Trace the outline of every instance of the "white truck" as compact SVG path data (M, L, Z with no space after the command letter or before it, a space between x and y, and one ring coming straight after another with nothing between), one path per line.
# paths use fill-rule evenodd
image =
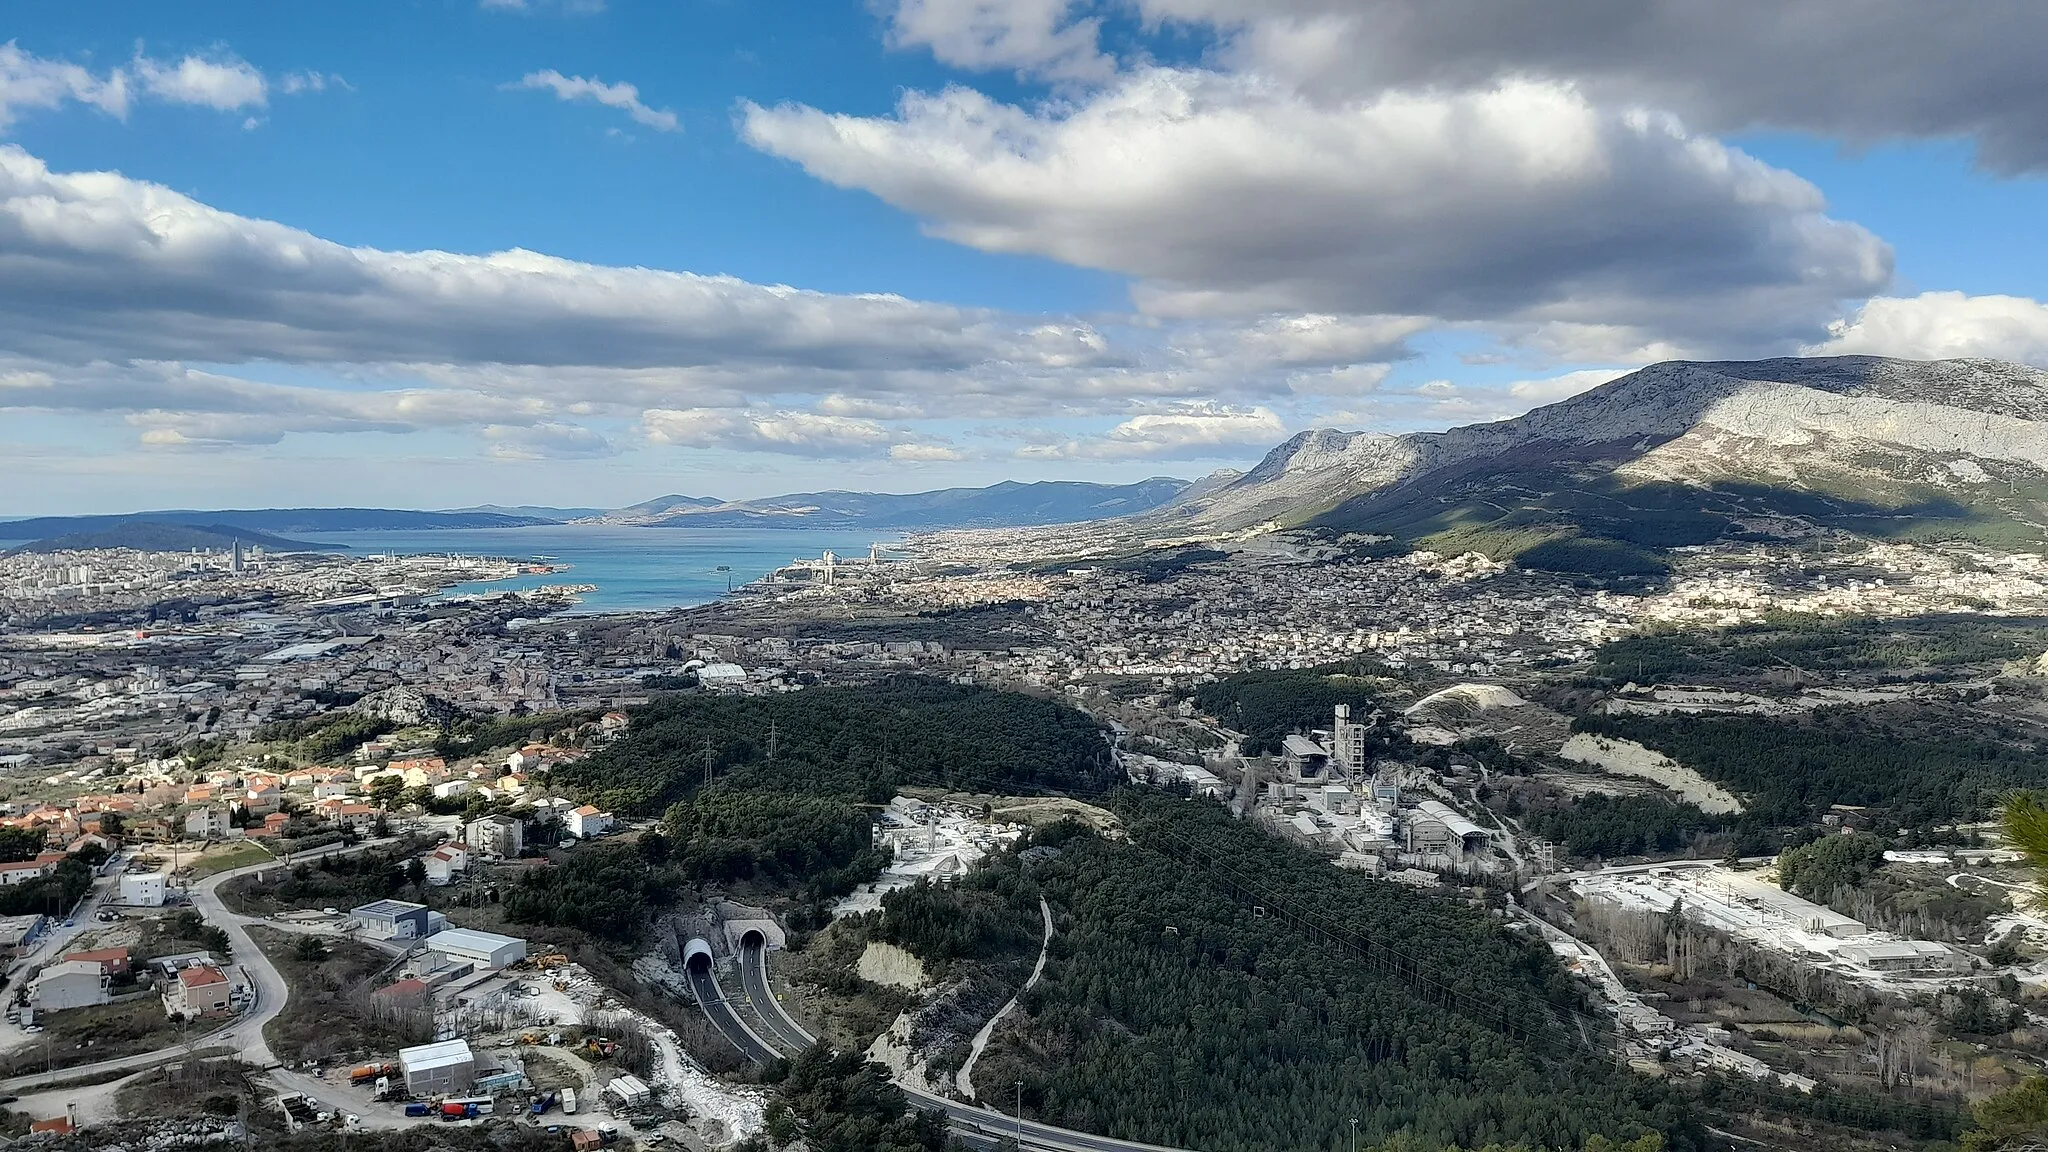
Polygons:
M559 1106L563 1114L572 1115L576 1113L578 1108L577 1096L574 1089L564 1087L559 1093Z

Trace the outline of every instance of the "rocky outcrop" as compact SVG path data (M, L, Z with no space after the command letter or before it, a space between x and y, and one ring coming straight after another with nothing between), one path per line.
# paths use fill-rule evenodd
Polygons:
M1917 362L1871 357L1833 357L1742 362L1672 362L1655 365L1514 419L1429 433L1390 434L1319 429L1295 435L1240 478L1178 502L1172 516L1227 531L1267 521L1298 522L1353 497L1425 480L1435 474L1507 462L1598 461L1626 477L1697 483L1750 479L1773 484L1864 480L1877 487L2013 485L2018 477L2048 475L2048 372L1982 359Z
M399 727L443 726L460 717L461 713L455 706L428 693L408 687L394 687L366 695L352 706L352 710L360 714L385 721Z

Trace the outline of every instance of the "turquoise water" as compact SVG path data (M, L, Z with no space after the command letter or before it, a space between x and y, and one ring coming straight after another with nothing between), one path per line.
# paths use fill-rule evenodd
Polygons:
M544 585L593 584L598 591L583 594L578 613L656 610L711 602L726 593L728 574L716 570L727 564L735 588L800 558L813 558L828 549L848 558L865 557L870 542L892 543L902 539L898 534L794 529L680 529L579 525L550 525L500 529L294 533L292 539L346 545L352 555L449 553L571 565L564 572L458 586L454 591L520 590Z

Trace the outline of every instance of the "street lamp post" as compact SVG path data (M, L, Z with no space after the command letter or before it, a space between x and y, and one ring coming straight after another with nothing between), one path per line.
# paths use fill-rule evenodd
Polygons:
M1352 1152L1357 1152L1358 1127L1359 1119L1354 1117L1349 1120L1351 1131L1351 1144Z
M1016 1131L1017 1141L1020 1146L1022 1142L1021 1095L1024 1084L1023 1080L1017 1080L1016 1085Z

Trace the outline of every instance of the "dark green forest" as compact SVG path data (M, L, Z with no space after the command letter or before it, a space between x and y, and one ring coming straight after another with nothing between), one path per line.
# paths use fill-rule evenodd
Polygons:
M1358 659L1309 669L1257 671L1236 674L1199 686L1194 693L1194 705L1227 727L1246 736L1242 749L1248 756L1277 751L1286 735L1330 726L1336 704L1350 705L1354 721L1366 723L1380 696L1372 678L1392 675L1392 671L1373 659ZM1398 739L1389 725L1381 724L1368 737L1376 749L1383 749Z
M503 896L504 913L510 922L574 928L606 941L629 943L638 940L651 923L653 913L673 903L678 893L673 872L645 856L643 843L624 842L594 845L579 849L558 862L527 871Z
M312 762L324 762L340 759L365 743L394 729L395 725L384 719L343 710L330 712L303 720L273 722L256 728L251 738L255 742L288 743L299 758Z
M1771 671L1787 673L1889 670L1919 672L2010 660L2048 648L2048 622L2033 620L1987 621L1981 617L1935 616L1880 620L1839 620L1808 616L1780 615L1761 622L1717 630L1654 633L1624 637L1603 645L1596 654L1593 674L1612 680L1654 683L1673 679L1756 674Z
M771 726L777 743L773 770L785 789L887 801L900 782L1018 790L1099 791L1117 778L1095 724L1087 716L1055 701L913 676L895 676L871 685L815 688L799 693L766 697L666 696L636 713L630 736L591 756L556 769L552 780L611 810L633 815L653 815L693 793L704 780L707 741L715 777L767 765Z
M914 1110L904 1092L889 1081L886 1069L855 1052L834 1053L821 1044L792 1060L786 1079L777 1086L768 1107L766 1137L757 1137L739 1146L738 1152L750 1152L787 1145L801 1139L812 1152L934 1152L963 1147L953 1140L941 1114Z
M1319 858L1231 819L1217 807L1132 790L1117 797L1129 841L1067 832L1057 858L1030 869L1060 919L1046 978L1024 998L1028 1027L990 1048L976 1078L991 1087L1023 1079L1025 1111L1052 1123L1126 1138L1217 1152L1330 1147L1358 1116L1360 1140L1373 1144L1405 1131L1424 1146L1525 1142L1535 1148L1579 1148L1595 1135L1627 1139L1658 1132L1680 1150L1701 1147L1699 1123L1685 1104L1656 1084L1620 1072L1565 1022L1578 1003L1571 983L1542 945L1506 931L1482 911L1332 868Z
M1883 839L1863 832L1827 836L1781 853L1778 859L1779 882L1782 888L1808 899L1824 903L1831 901L1839 890L1863 885L1883 864L1886 845Z
M1769 717L1749 715L1587 715L1575 721L1573 730L1638 741L1749 797L1747 817L1776 826L1804 825L1836 803L1883 809L1899 828L1921 828L1981 817L2000 796L2015 788L2048 785L2048 755L2033 750L2020 731L2003 731L1983 716L1959 717L1928 709L1908 712L1879 708L1825 707L1803 717Z
M1692 804L1652 795L1610 796L1592 792L1565 806L1529 812L1522 824L1531 833L1555 841L1574 857L1612 857L1676 853L1688 847L1696 836L1733 826L1729 819L1706 813Z

